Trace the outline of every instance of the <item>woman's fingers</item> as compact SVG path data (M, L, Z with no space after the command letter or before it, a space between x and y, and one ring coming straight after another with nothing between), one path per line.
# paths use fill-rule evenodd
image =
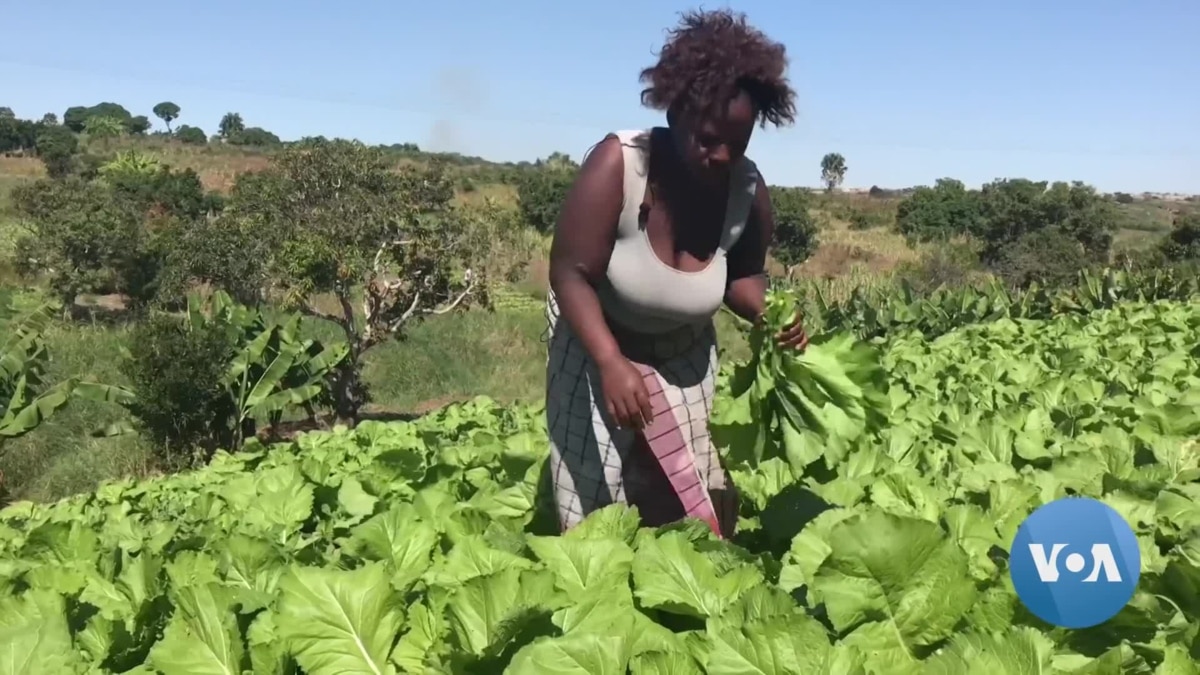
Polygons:
M799 320L797 322L787 327L777 335L777 343L782 347L803 350L808 345L808 337L803 325Z
M649 395L644 386L635 393L637 405L643 419L644 426L648 426L653 421L654 413L652 405L650 400Z

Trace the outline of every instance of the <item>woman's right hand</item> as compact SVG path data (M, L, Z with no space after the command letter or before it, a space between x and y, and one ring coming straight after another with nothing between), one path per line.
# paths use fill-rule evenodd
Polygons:
M622 356L616 356L597 364L599 369L602 393L607 412L620 428L641 430L653 420L653 412L648 391L645 385L642 374L629 360Z

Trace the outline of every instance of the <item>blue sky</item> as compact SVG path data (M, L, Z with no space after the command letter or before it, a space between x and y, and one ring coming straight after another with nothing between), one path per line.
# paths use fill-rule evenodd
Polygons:
M248 125L262 126L288 139L309 135L352 137L373 143L409 142L501 160L534 159L559 149L577 158L608 131L658 124L661 116L640 106L638 76L685 4L653 0L464 2L216 0L189 2L62 1L9 3L0 48L0 102L27 118L111 99L147 116L156 102L171 99L184 109L180 121L213 133L223 112L240 111ZM904 187L951 175L974 186L997 177L1084 180L1103 190L1200 192L1200 52L1198 0L1084 0L981 2L940 0L809 2L758 0L731 5L788 48L801 117L792 128L756 133L750 151L771 184L817 185L821 155L838 150L848 159L847 186Z

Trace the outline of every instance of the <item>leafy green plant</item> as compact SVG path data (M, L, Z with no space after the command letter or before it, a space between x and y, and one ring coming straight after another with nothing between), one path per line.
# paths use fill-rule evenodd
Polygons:
M1088 314L1071 312L1043 319L969 324L932 341L916 333L896 334L876 344L887 383L886 426L858 435L834 456L797 471L781 456L731 471L745 501L735 540L718 540L699 522L641 529L637 512L616 504L559 536L543 491L549 449L541 406L502 406L481 398L408 422L363 424L268 447L253 442L193 473L104 485L96 493L52 504L16 504L0 512L0 614L5 618L3 648L45 672L244 673L275 675L374 673L764 673L1134 673L1161 675L1190 672L1200 613L1195 591L1200 574L1195 541L1200 479L1200 355L1195 353L1200 303L1126 301ZM1043 624L1025 611L1008 583L1007 553L1019 523L1038 506L1069 493L1102 499L1125 517L1137 534L1144 562L1134 599L1120 615L1092 629L1067 631ZM730 364L720 379L720 405L729 404Z
M850 444L863 434L878 431L886 416L886 385L876 349L847 332L817 336L803 353L778 347L773 338L798 315L796 297L785 291L773 290L768 293L764 322L751 332L752 358L728 373L728 401L713 421L714 440L731 449L726 458L737 467L755 467L774 457L784 458L797 473L823 457L828 461L839 462Z

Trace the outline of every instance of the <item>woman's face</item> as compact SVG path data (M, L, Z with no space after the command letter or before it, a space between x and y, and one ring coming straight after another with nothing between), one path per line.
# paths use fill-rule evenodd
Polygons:
M751 98L742 92L730 101L723 111L708 115L676 118L670 125L674 142L684 164L692 178L706 187L718 188L727 185L732 167L745 155L756 121L756 113Z

